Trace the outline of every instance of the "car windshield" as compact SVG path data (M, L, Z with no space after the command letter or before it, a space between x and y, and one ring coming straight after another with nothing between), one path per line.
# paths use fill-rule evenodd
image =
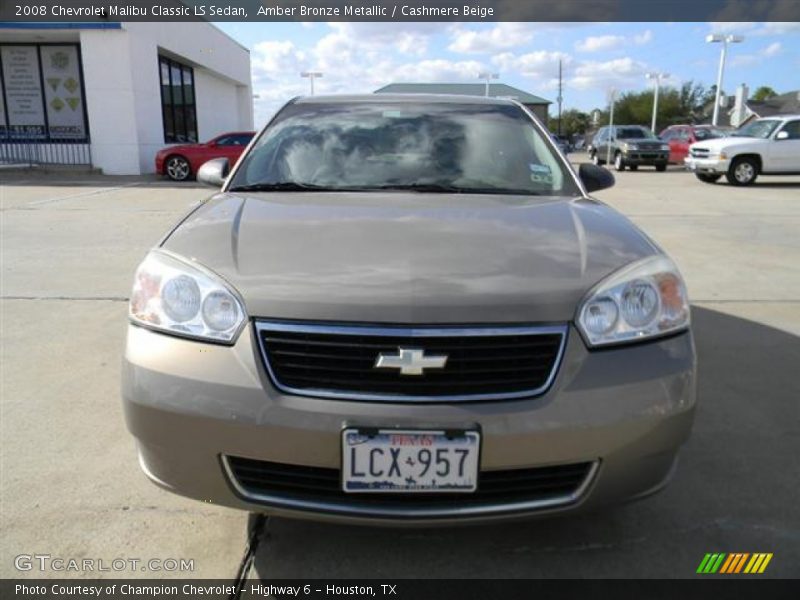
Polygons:
M782 121L776 120L758 120L750 123L738 130L732 133L731 135L737 137L749 137L767 139Z
M616 135L617 139L652 139L657 137L648 129L641 127L621 127L616 130Z
M524 111L514 105L451 103L330 102L301 103L286 106L248 152L229 186L229 191L264 190L348 190L359 191L403 189L424 192L444 192L555 195L580 195L574 179Z
M695 138L700 141L705 140L717 138L721 138L726 137L726 133L722 130L710 128L699 128L695 130Z

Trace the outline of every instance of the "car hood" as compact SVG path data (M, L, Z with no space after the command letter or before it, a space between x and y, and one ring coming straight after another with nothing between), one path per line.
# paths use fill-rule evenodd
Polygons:
M654 138L620 138L616 138L617 142L625 143L638 144L661 144L666 143L661 140Z
M768 139L745 137L727 137L723 138L716 138L704 141L695 142L691 147L705 148L709 149L713 153L717 153L722 150L730 150L736 148L749 148L769 143Z
M595 200L493 195L423 194L399 192L377 193L295 193L219 194L206 201L164 240L162 247L214 270L240 292L250 317L396 323L564 322L572 319L579 302L594 284L623 265L661 251L644 235L615 210Z

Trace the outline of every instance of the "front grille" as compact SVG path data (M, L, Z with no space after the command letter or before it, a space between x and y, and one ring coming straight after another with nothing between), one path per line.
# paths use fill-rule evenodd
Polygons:
M470 494L446 493L404 494L400 493L370 494L346 494L341 490L340 471L336 469L283 464L225 455L223 463L231 482L241 495L250 500L270 505L312 509L327 508L334 511L338 508L346 512L366 512L388 515L401 512L422 514L427 510L440 513L463 514L471 509L500 512L511 508L556 506L575 502L586 487L595 471L597 463L587 462L543 467L479 472L478 490Z
M690 153L693 158L706 158L710 155L710 151L706 148L699 147L697 148L691 148Z
M640 150L661 150L661 142L654 143L640 142L636 144Z
M554 377L566 337L566 327L427 328L346 326L328 326L291 323L259 322L257 328L266 365L275 385L281 390L296 394L358 400L435 401L478 400L526 397L544 393ZM379 355L398 355L401 349L423 350L425 357L448 356L444 368L427 368L422 375L401 374L397 368L375 369Z

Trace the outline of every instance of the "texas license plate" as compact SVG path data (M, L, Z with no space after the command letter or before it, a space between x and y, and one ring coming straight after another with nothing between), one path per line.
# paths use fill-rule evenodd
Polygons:
M344 429L342 438L343 450L342 488L347 493L369 493L474 492L477 487L480 435L477 431L446 432L442 431L397 430L372 430Z

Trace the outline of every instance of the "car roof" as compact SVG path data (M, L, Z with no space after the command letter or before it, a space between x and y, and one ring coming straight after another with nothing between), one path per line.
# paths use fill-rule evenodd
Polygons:
M427 103L446 104L475 104L498 105L517 105L511 99L474 96L437 94L401 94L363 94L341 95L320 95L299 97L295 100L295 104L341 104L364 103L384 104L388 103L397 104L423 104Z
M777 114L774 115L762 117L756 120L787 120L796 119L800 118L800 114Z

